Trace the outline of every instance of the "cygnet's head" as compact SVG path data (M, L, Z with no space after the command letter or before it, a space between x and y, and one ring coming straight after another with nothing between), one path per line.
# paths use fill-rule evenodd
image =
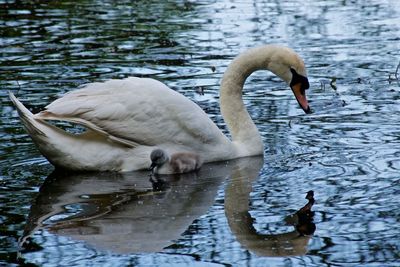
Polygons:
M150 168L150 170L152 170L156 167L160 167L161 166L169 160L169 159L165 151L161 149L156 149L151 152L150 158L152 162Z

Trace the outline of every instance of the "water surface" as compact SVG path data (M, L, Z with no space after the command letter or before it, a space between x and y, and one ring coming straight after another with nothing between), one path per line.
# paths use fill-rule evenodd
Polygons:
M42 266L118 265L149 266L187 265L285 266L400 266L400 217L398 196L400 192L399 172L400 168L400 88L395 72L400 60L400 4L396 1L201 1L52 1L40 2L0 0L0 97L1 101L0 154L0 264L32 263ZM265 148L265 159L253 158L205 166L199 173L164 178L160 184L151 184L147 173L74 175L54 172L52 167L39 153L23 129L7 95L10 89L34 112L61 95L86 83L134 75L158 79L198 103L225 133L226 129L219 111L218 98L219 82L226 67L235 55L248 48L266 43L279 43L292 47L303 57L307 66L311 87L307 92L314 114L304 115L285 84L266 72L256 73L246 82L244 100L263 137ZM310 190L315 191L314 220L316 230L312 236L293 237L294 227L284 220L305 204L305 193ZM197 94L201 87L205 95Z

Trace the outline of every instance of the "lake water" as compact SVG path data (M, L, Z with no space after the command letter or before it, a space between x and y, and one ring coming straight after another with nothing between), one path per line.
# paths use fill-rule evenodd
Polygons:
M360 266L400 266L400 84L395 75L400 59L400 2L395 0L339 1L97 1L24 1L0 0L0 97L1 101L0 154L0 265L34 264L40 266ZM265 156L205 165L199 173L165 177L157 184L150 183L147 171L120 175L111 173L79 174L57 173L39 153L23 129L6 92L11 89L32 111L37 111L61 95L86 83L135 75L156 78L198 103L221 129L226 129L219 111L218 96L219 82L226 67L233 57L245 49L267 43L279 43L292 47L305 59L311 86L307 95L315 113L305 116L284 83L265 71L252 75L245 85L244 100L262 135L265 145ZM286 218L307 203L305 196L310 189L315 193L314 235L300 236Z

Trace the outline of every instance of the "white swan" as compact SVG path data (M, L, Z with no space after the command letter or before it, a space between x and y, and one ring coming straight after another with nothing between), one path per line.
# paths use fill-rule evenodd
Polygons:
M236 57L226 70L221 83L220 102L221 111L232 137L232 141L224 135L199 106L155 79L133 77L120 80L111 80L101 83L91 83L81 89L70 92L48 105L44 111L33 115L10 91L10 97L17 109L27 131L40 151L53 165L63 168L80 171L128 171L146 169L150 166L150 153L156 148L161 148L170 155L181 151L197 153L206 162L210 162L263 154L263 144L259 133L242 101L242 91L246 78L256 70L265 69L269 70L284 80L291 88L299 104L306 113L311 112L304 92L309 86L304 64L301 58L291 49L275 45L266 45L249 50ZM83 125L88 130L81 134L71 134L46 122L46 120L66 121Z
M150 169L155 173L184 173L194 171L199 169L202 165L203 161L197 153L189 152L183 152L175 153L170 156L169 157L164 150L160 149L156 149L151 152L150 157L152 163L151 164Z

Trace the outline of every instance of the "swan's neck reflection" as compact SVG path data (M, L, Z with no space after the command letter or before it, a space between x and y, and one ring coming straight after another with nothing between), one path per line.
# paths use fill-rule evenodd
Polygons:
M196 219L205 214L214 203L218 190L225 179L231 176L225 191L225 213L230 227L237 240L247 249L259 255L270 256L299 255L305 253L310 236L300 236L298 231L274 235L259 234L253 225L253 219L249 213L249 198L252 182L256 179L263 164L263 157L251 157L228 162L208 164L195 173L157 177L150 177L148 172L138 172L127 174L98 173L69 175L54 173L44 183L35 202L32 206L21 243L22 247L30 235L41 229L57 235L67 236L75 240L81 240L94 247L120 253L159 252L175 242Z
M228 184L225 190L225 213L231 230L241 244L243 246L254 253L260 256L285 256L302 255L307 252L307 246L312 234L315 230L315 226L312 221L312 215L308 216L297 216L297 213L293 216L295 221L291 223L295 228L295 231L279 234L259 234L253 225L254 221L249 212L250 194L252 190L252 182L257 178L263 162L253 162L253 165L248 165L238 166L233 170L231 179ZM304 208L308 207L311 213L310 201Z

